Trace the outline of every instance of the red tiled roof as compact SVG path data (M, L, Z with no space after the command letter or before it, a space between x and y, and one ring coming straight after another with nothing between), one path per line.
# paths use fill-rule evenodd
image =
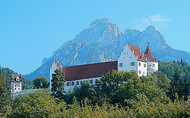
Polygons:
M144 54L144 57L148 60L146 61L153 62L157 62L155 58L153 56L149 48L149 46L147 46L147 48Z
M138 47L137 46L133 46L128 44L128 45L132 52L134 52L135 57L139 56L138 57L138 60L141 61L146 61L144 57L141 53Z
M22 75L20 74L12 74L12 81L16 81L16 77L18 76L19 77L19 81L22 81Z
M117 70L117 61L112 61L110 62L96 63L92 64L80 65L75 66L63 67L63 71L65 74L65 80L68 81L77 80L84 79L93 78L100 77L106 73L114 69L115 70Z

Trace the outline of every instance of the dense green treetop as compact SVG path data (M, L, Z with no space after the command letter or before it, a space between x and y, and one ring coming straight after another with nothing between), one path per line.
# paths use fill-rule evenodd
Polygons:
M35 79L33 81L34 88L38 88L36 89L43 88L48 88L48 85L46 77L39 77L41 76L38 77Z
M179 74L182 79L186 79L186 78L190 79L190 65L182 60L181 61L165 62L159 62L159 70L161 71L168 76L168 78L172 79L173 78L174 78L175 73L179 73Z

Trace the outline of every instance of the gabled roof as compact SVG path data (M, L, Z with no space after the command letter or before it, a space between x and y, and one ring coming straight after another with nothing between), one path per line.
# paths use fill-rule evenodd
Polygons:
M146 61L144 57L141 53L138 47L137 46L133 46L128 44L129 47L134 54L136 58L137 57L138 60L141 61Z
M100 77L106 73L113 70L117 70L117 61L113 61L109 62L96 63L92 64L80 65L75 66L63 67L63 71L65 74L65 79L66 81L70 81L84 79L93 78Z
M12 81L16 81L17 75L19 77L19 81L22 81L22 75L20 74L12 74Z
M153 55L152 54L148 45L147 48L144 54L144 56L147 60L149 62L157 62Z

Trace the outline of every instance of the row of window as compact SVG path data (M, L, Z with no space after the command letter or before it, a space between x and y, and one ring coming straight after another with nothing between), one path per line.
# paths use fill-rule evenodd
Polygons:
M131 66L135 66L135 62L131 62L130 64ZM119 63L119 67L123 67L123 63Z
M68 82L67 81L66 86L71 86L69 85L73 86L78 85L82 85L82 81L71 81L73 82ZM94 82L94 80L91 80L89 82L91 84L95 83ZM96 81L98 81L98 79L95 80ZM88 79L87 82L88 83Z
M20 90L20 88L17 89ZM16 88L15 89L16 91Z
M141 70L139 70L139 74L141 74ZM143 71L143 75L145 75L145 71Z
M141 62L139 62L139 66L141 66ZM146 67L146 64L144 64L144 67Z
M130 65L131 66L135 66L135 62L131 62ZM123 63L119 63L119 67L123 67ZM141 66L141 63L139 61L139 66ZM154 69L155 65L155 64L152 65ZM144 64L144 66L145 68L147 64Z

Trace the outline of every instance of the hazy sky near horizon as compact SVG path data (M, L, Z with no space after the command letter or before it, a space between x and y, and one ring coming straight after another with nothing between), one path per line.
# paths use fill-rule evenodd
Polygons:
M27 74L38 68L45 57L50 57L52 53L67 41L72 39L82 30L89 27L90 23L96 19L107 18L111 20L113 24L116 24L119 28L120 32L124 32L127 28L132 29L144 30L147 26L152 25L163 35L168 45L169 45L173 48L190 52L190 21L190 6L190 0L185 0L181 1L175 0L104 0L55 0L1 0L0 3L0 65L3 67L8 67L16 72L23 74Z

